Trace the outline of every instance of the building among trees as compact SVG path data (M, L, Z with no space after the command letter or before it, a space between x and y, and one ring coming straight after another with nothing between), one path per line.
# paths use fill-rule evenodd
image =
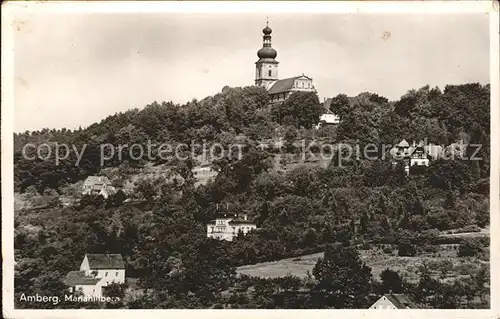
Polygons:
M293 77L283 79L279 79L278 72L278 60L276 62L277 52L271 45L271 36L272 30L266 23L266 27L263 30L263 47L257 51L257 55L259 59L256 63L256 70L255 85L265 87L268 91L271 102L278 102L283 101L289 97L292 93L297 91L316 92L316 90L312 78L305 75L304 74Z
M226 216L212 220L207 224L207 237L212 238L224 240L231 241L240 234L246 235L250 231L256 229L257 227L255 223L247 219L247 215L244 215L241 220L236 214L234 217L228 217Z
M88 176L84 183L82 187L82 195L100 195L106 198L116 193L116 189L112 186L110 180L105 176Z
M202 166L197 166L192 168L191 170L193 174L196 179L197 180L195 184L198 185L206 185L209 181L214 180L217 175L217 171L212 168L211 166L207 165L200 165Z
M438 145L429 144L425 146L423 141L418 142L420 143L413 142L411 146L404 138L402 141L391 149L390 152L393 158L393 165L395 166L400 161L402 161L406 174L409 175L410 167L415 166L429 166L430 160L434 160L437 159L443 155L443 147Z

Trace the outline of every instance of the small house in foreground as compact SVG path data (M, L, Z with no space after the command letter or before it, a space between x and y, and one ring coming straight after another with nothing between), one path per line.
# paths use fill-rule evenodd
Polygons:
M89 276L86 276L84 271L70 271L64 280L64 282L69 288L69 292L74 293L81 292L83 296L90 297L102 297L102 291L101 278L97 278Z
M80 271L84 271L86 275L90 275L95 273L97 278L102 278L104 281L104 285L110 284L113 282L121 284L125 282L125 265L121 255L119 254L86 254L84 259L81 264Z
M86 254L81 264L79 271L70 271L64 280L64 283L69 287L69 291L73 293L78 291L87 297L101 297L102 295L103 288L113 283L122 284L125 282L125 265L122 256L119 254Z
M385 294L374 303L369 309L412 309L416 308L415 304L411 301L407 295L403 294Z

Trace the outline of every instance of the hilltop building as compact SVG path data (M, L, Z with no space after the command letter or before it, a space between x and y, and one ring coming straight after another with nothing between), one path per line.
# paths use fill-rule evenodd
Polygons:
M385 294L374 303L369 309L409 309L416 308L415 304L411 301L407 295L403 294Z
M289 97L293 92L297 91L316 92L312 78L303 74L298 76L283 79L279 79L278 72L278 67L279 63L276 59L277 55L277 51L271 47L271 36L272 30L267 23L265 28L263 30L263 47L257 51L257 55L259 59L256 63L256 70L255 85L265 87L268 91L271 102L278 102L283 101Z
M84 183L82 187L82 195L100 195L106 198L116 193L116 189L112 186L110 180L105 176L88 176Z
M232 241L240 232L245 236L249 231L257 229L257 227L255 223L247 219L247 215L243 215L243 219L238 218L235 214L234 217L228 217L226 216L212 220L207 224L207 237L222 240Z
M81 264L79 271L70 271L64 280L64 283L69 286L69 292L81 292L86 297L96 297L98 298L103 296L103 288L113 283L123 284L125 281L125 265L121 255L119 254L86 254Z

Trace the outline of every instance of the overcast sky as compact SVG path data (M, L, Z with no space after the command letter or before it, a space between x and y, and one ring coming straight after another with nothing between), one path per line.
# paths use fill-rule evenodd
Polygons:
M22 26L15 33L15 88L14 131L34 130L46 127L53 128L87 126L117 112L136 107L141 108L155 100L183 103L195 98L199 99L218 93L226 84L232 87L252 85L255 74L256 51L262 46L262 32L266 18L266 14L94 14L47 14L24 17ZM489 23L487 14L464 15L447 15L305 14L271 14L269 25L272 29L272 45L278 53L280 79L304 73L313 78L321 99L343 93L354 96L367 90L394 100L412 88L472 82L489 83Z

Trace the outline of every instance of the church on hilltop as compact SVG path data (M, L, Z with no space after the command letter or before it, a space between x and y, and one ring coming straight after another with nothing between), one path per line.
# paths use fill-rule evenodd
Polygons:
M293 92L297 91L316 92L312 78L305 75L304 74L289 78L279 79L278 74L278 61L276 61L277 51L271 47L271 36L272 30L266 22L266 26L263 30L263 47L257 51L257 55L259 59L256 63L256 70L255 85L265 87L268 91L271 102L278 102L283 101L289 97Z

